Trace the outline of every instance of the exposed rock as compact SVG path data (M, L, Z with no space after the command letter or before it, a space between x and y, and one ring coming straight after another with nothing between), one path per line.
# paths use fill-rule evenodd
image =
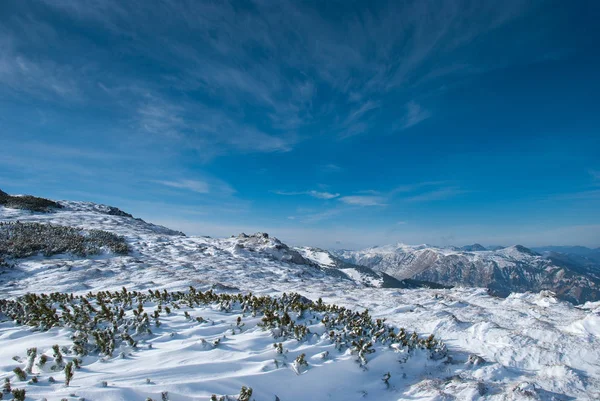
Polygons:
M483 364L486 362L483 358L475 354L470 354L466 363L467 365L471 365L475 366Z
M536 388L535 384L528 382L521 382L512 389L513 393L515 393L528 398L531 399L535 399L533 400L539 399L538 392L537 388Z

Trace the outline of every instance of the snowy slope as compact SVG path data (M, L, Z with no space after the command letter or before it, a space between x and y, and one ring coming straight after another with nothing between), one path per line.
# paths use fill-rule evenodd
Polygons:
M127 217L103 213L91 204L74 202L54 213L40 214L0 207L1 221L33 221L106 230L125 236L133 251L129 256L105 254L84 259L70 255L37 256L18 261L14 269L4 269L0 275L0 298L12 298L31 292L37 293L58 291L79 294L104 290L119 291L124 285L129 290L167 289L171 291L187 291L190 285L202 291L237 292L275 296L291 292L361 311L366 307L374 318L385 318L387 323L426 335L434 334L448 345L449 358L437 362L416 355L405 363L397 362L404 357L391 349L378 349L364 371L350 355L331 353L330 342L318 338L302 343L288 339L284 347L289 350L288 364L301 352L306 354L311 369L299 376L289 367L280 370L273 366L273 338L249 320L246 333L227 337L222 348L204 348L202 339L211 341L231 329L238 314L224 312L210 306L181 310L163 319L163 326L143 343L154 347L140 351L125 350L125 359L116 356L104 362L90 357L76 374L71 388L63 387L64 375L57 372L55 385L46 381L51 372L45 372L38 387L18 382L11 370L20 364L11 357L26 358L26 349L34 345L51 355L50 345L70 343L68 328L37 332L8 321L0 322L0 380L9 376L16 387L27 387L32 399L60 399L72 393L90 400L114 400L161 399L161 391L168 391L170 400L208 400L211 394L238 394L241 385L253 387L255 400L276 400L330 399L415 400L472 399L507 400L516 399L598 399L600 395L600 303L589 303L577 307L544 293L513 294L504 299L491 296L479 288L427 289L373 288L350 275L329 274L327 255L285 247L273 238L260 235L222 239L182 236L169 230ZM449 250L433 251L428 246L412 248L410 254L434 259L463 253ZM182 315L183 311L214 321L214 326L196 326ZM508 249L496 263L504 263L522 252ZM388 253L372 251L374 257L385 259L386 255L397 253L394 246ZM380 377L389 370L392 376L388 390ZM318 355L328 349L333 358L323 362ZM473 258L485 252L473 252Z
M425 245L413 246L401 244L370 248L359 251L336 251L336 256L348 262L369 267L375 270L384 272L398 279L410 278L434 282L447 285L486 287L498 295L505 296L514 291L540 291L546 289L554 291L560 298L577 303L600 300L600 274L564 263L556 258L549 258L538 254L522 246L517 245L496 250L474 251L467 251L457 248L441 248ZM469 249L482 249L475 245Z

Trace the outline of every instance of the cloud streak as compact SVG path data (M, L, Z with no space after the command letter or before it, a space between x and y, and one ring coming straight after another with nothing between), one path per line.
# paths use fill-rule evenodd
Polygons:
M179 189L183 189L188 190L193 192L205 194L211 192L210 187L207 183L203 181L193 180L181 180L177 181L154 181L157 183L166 186Z
M418 104L414 101L410 101L406 106L406 113L400 124L399 130L404 130L414 126L431 117L431 112L422 108L422 106Z
M467 193L468 191L461 189L458 187L445 187L425 192L420 194L403 198L404 201L409 202L426 202L443 200L448 199L454 197L458 195Z
M336 198L341 195L338 193L333 193L321 191L311 190L309 191L292 192L286 191L274 191L272 192L278 195L289 196L307 195L319 199L323 199L327 200Z
M349 205L364 206L387 206L386 199L383 197L376 196L358 195L352 196L345 196L338 199L344 203Z

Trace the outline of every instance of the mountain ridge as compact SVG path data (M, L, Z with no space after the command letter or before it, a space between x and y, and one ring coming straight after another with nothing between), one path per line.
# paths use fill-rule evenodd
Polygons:
M404 244L396 244L368 248L361 251L334 251L335 255L348 262L369 267L375 270L384 272L398 279L416 279L450 285L485 287L497 295L506 296L512 292L516 292L549 290L555 292L559 298L576 303L600 300L600 271L595 272L593 268L577 265L575 261L568 263L557 257L545 256L521 245L515 245L495 250L469 251L454 247L439 247L419 245L411 246Z

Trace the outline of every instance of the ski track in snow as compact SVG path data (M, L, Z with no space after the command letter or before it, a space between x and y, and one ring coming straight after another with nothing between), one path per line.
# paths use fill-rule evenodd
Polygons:
M275 400L276 393L282 401L317 399L417 400L476 399L504 400L519 399L600 399L600 301L576 307L545 294L513 294L506 299L490 297L483 288L456 288L448 290L371 288L355 282L334 277L315 266L285 263L269 254L236 248L237 238L221 239L169 235L169 230L133 219L99 213L92 203L64 202L68 207L55 213L37 214L0 207L0 221L32 221L106 230L125 236L134 251L128 256L100 255L85 259L67 255L23 259L17 267L0 274L0 298L15 297L30 292L67 292L84 293L101 290L144 290L148 289L187 290L190 285L202 290L249 292L265 295L279 295L284 292L297 292L313 300L318 298L356 310L368 309L373 316L422 335L433 334L448 344L450 359L443 364L423 359L400 365L394 352L376 352L364 373L348 355L336 355L327 361L315 361L315 356L331 347L330 343L314 339L305 344L288 339L289 362L300 352L306 352L311 368L302 375L273 366L273 340L268 333L256 328L229 338L222 349L201 350L200 341L221 334L234 325L235 315L197 308L189 313L214 320L215 326L198 328L179 316L166 320L160 335L152 337L154 349L137 352L124 359L115 358L109 362L85 361L83 370L76 372L73 385L41 383L36 387L28 386L28 397L59 399L73 393L91 400L142 400L146 397L160 398L160 392L168 390L172 400L206 400L213 393L234 395L244 385L254 387L256 401ZM17 364L11 358L16 355L23 357L28 347L48 348L53 344L69 343L69 331L64 329L40 333L4 321L0 326L0 380L15 376L11 371ZM391 389L385 390L380 379L387 370L392 372ZM485 361L477 364L466 363L472 353ZM515 388L532 388L537 389L530 395ZM100 380L108 380L108 388L99 387Z

